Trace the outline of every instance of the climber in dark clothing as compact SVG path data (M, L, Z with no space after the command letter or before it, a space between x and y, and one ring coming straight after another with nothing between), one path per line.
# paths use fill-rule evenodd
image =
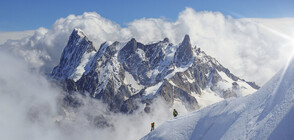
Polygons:
M175 118L178 114L179 113L175 110L177 109L174 109L173 114L173 115Z
M151 124L151 131L155 130L154 129L154 127L155 123L153 121Z

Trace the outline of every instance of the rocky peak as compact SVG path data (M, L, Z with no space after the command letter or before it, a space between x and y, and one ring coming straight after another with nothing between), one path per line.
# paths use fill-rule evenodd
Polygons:
M186 65L190 63L193 58L192 46L190 42L190 37L187 35L185 35L184 39L176 51L174 58L175 64L178 68L179 67L182 65Z
M169 39L168 38L164 38L163 42L164 42L168 43L169 41Z
M85 49L87 52L95 50L95 48L92 44L92 41L89 41L89 40L86 35L81 29L77 28L75 28L72 32L69 38L69 40L66 47L65 48L64 52L66 53L65 49L66 50L69 52L71 52L75 50L81 50Z
M70 36L69 40L73 40L86 37L86 35L81 29L77 28L75 28L72 32Z
M123 61L127 58L130 57L131 54L135 54L136 50L137 50L138 46L139 43L134 39L136 38L133 38L120 50L118 56L119 54L119 60Z
M133 38L124 46L123 50L125 50L131 52L135 52L138 46L137 45L137 40L136 42L135 38Z
M184 41L183 39L182 44L187 43L191 46L190 39L189 35L186 34L184 37Z
M96 50L92 42L88 40L87 36L85 34L81 29L75 28L69 38L69 40L67 44L62 53L62 54L59 65L54 68L51 75L52 75L53 78L58 79L65 80L63 79L70 77L74 72L75 74L76 69L80 64L82 60L83 57L87 54L92 52L96 52Z

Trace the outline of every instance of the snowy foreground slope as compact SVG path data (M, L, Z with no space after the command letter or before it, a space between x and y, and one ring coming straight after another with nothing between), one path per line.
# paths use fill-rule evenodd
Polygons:
M143 140L185 140L192 139L190 140L209 139L261 139L294 139L294 110L293 106L294 102L294 61L293 59L284 70L280 72L255 93L244 97L233 99L225 100L192 113L174 118L167 121L141 139Z

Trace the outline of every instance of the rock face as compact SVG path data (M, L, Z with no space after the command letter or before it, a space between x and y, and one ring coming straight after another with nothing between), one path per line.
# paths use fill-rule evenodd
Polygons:
M92 54L96 52L92 42L88 40L84 32L79 29L74 29L64 50L62 54L61 59L59 65L54 68L52 72L51 76L55 79L63 80L67 78L76 79L74 80L79 79L81 75L78 75L80 70L82 70L84 66L80 66L83 60L86 57L92 53Z
M194 110L205 106L202 100L206 100L204 96L211 95L222 99L232 97L236 97L252 93L259 88L255 83L248 82L235 76L227 69L220 64L213 58L207 55L197 47L193 48L188 35L185 36L183 41L178 45L174 45L166 38L162 41L156 43L145 45L133 39L126 43L116 42L106 42L101 45L97 52L92 44L80 29L75 29L69 39L68 43L63 52L59 65L53 69L51 76L63 84L65 89L69 92L79 92L82 94L88 94L92 97L102 100L109 105L109 109L115 112L121 112L130 113L139 108L139 104L145 104L145 111L150 112L150 104L156 98L161 97L171 107L178 103L182 104L187 110Z
M177 67L181 67L179 66L190 64L188 63L192 62L193 57L193 53L192 48L190 41L190 37L187 35L186 34L183 41L177 49L177 52L176 50L174 61L175 59L175 64Z

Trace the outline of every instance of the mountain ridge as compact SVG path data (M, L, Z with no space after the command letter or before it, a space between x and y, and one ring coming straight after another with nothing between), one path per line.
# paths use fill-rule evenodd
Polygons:
M134 38L125 43L117 42L119 41L102 43L97 52L91 41L88 40L86 35L79 29L74 29L64 50L59 65L54 68L52 72L51 77L64 84L65 89L69 92L79 92L83 94L88 94L94 98L100 99L107 103L111 111L130 113L139 108L138 102L145 105L145 111L150 112L149 106L154 98L161 97L172 107L177 103L182 105L188 110L194 110L207 105L201 101L201 96L208 95L216 96L216 98L221 98L238 97L252 93L259 88L255 83L248 82L232 74L228 69L224 67L214 58L205 54L200 48L192 47L189 36L187 34L179 45L174 45L166 38L162 41L145 45L139 42Z

